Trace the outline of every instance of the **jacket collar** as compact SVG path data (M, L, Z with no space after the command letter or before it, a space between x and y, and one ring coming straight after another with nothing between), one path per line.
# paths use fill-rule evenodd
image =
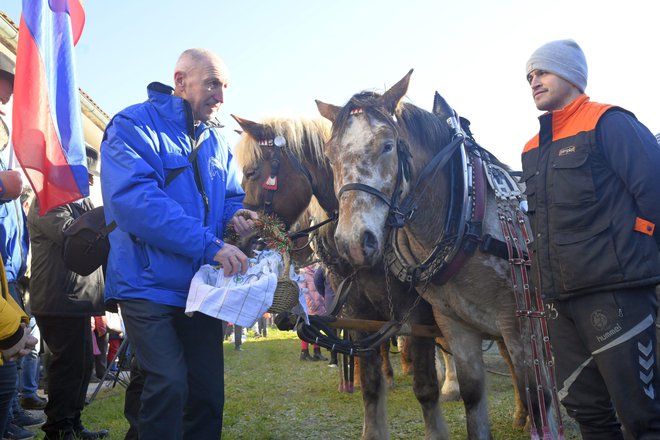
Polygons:
M549 112L545 113L538 118L546 118L550 115L552 115L552 121L554 126L561 126L571 119L580 108L584 105L590 101L590 99L587 95L583 93L576 98L570 103L562 109Z

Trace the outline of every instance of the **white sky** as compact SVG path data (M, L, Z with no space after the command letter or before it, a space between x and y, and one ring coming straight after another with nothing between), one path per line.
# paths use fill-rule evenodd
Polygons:
M269 115L318 116L314 98L342 106L353 94L363 90L382 91L414 68L408 95L409 101L430 111L434 91L438 90L459 113L470 120L478 142L518 170L522 145L537 132L537 115L525 78L524 63L536 48L547 41L573 37L585 51L589 67L588 93L593 100L615 104L629 109L656 134L660 129L658 73L660 65L658 53L660 4L657 0L622 1L600 0L454 0L334 0L330 1L274 0L85 0L87 22L77 49L78 83L109 115L146 98L146 85L153 80L171 84L173 66L179 54L188 47L206 47L219 53L229 65L232 81L220 119L228 126L224 133L235 142L233 113L253 121ZM20 0L2 0L0 7L18 24L21 9Z

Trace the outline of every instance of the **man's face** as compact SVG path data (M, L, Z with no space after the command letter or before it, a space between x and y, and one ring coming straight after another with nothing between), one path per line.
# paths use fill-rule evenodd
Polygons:
M6 116L7 112L7 108L13 93L13 83L3 76L0 76L0 116Z
M531 72L527 77L529 84L530 84L534 101L538 110L545 111L553 111L562 109L572 102L575 98L581 94L577 88L569 82L558 76L549 72L537 69Z
M194 119L197 121L208 121L214 118L224 100L224 94L229 82L229 78L226 66L219 59L209 58L204 61L199 63L188 72L181 74L182 88L181 97L187 100L191 105Z

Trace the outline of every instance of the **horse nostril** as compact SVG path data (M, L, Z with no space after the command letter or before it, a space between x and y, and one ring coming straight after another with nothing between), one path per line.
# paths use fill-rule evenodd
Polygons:
M372 254L377 250L378 242L375 235L370 231L366 230L363 234L362 240L362 244L365 254Z

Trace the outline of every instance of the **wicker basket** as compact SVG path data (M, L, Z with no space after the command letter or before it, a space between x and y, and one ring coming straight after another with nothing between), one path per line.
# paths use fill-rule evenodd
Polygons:
M284 267L283 272L278 280L273 300L273 304L268 310L269 313L280 313L291 310L299 302L299 287L297 283L289 278L290 266L290 257L287 251L283 253Z

